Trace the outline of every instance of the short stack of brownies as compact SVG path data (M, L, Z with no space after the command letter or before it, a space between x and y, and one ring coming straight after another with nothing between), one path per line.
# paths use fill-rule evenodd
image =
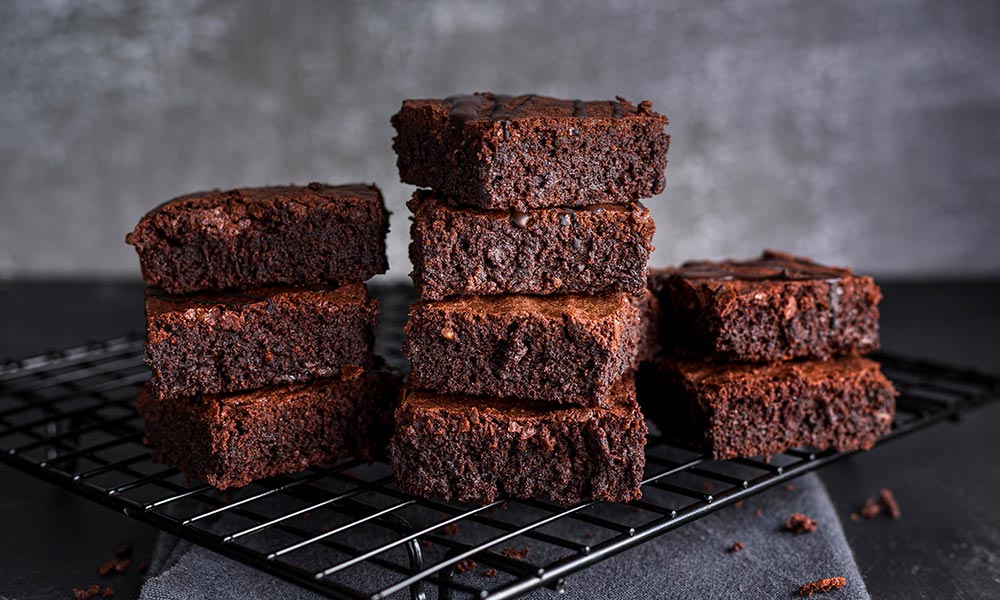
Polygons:
M145 281L147 326L146 361L153 375L136 402L158 460L176 465L189 477L201 479L220 489L245 485L254 479L302 470L308 466L352 456L368 458L387 441L397 378L372 351L378 306L362 282L387 269L385 242L389 219L379 189L366 185L333 186L316 183L303 187L288 186L196 193L167 202L148 213L125 240L138 251Z
M890 430L895 410L895 388L881 373L878 363L861 356L878 348L878 304L882 294L872 278L854 274L848 269L829 267L785 253L766 251L760 258L746 261L690 262L676 268L651 271L649 283L660 301L662 354L640 370L639 396L644 410L670 440L703 451L717 459L775 454L800 446L845 451L871 448L879 437Z
M636 401L632 371L642 332L640 316L654 222L638 200L661 192L669 140L664 128L668 121L647 103L570 101L536 96L502 96L485 93L439 100L407 100L392 121L398 133L394 141L402 181L429 189L417 191L408 205L413 214L410 253L419 301L411 307L403 350L413 367L396 413L396 427L390 453L399 486L407 491L461 501L488 502L502 496L551 499L568 504L589 498L626 502L640 495L646 427Z

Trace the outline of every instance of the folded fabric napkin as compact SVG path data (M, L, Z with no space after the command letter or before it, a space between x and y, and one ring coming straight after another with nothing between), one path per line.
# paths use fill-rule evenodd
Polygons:
M728 507L569 577L565 587L566 597L615 599L636 598L719 598L764 599L796 597L801 584L829 577L845 577L847 585L830 596L831 600L865 599L869 597L826 490L815 474L796 479L791 490L780 487L749 499L740 506ZM141 597L145 600L253 600L269 598L313 600L321 597L241 564L164 534L158 545ZM818 522L818 528L810 533L791 533L783 525L791 513L802 512ZM350 582L362 590L376 590L389 583L362 571ZM455 577L459 581L492 587L496 580L485 579L485 570L481 567ZM557 522L549 532L557 534L582 527L579 522ZM525 596L529 598L555 597L557 592L543 588ZM540 564L546 562L545 549L540 549L529 556ZM745 545L741 551L731 551L737 541ZM260 535L266 545L269 531Z

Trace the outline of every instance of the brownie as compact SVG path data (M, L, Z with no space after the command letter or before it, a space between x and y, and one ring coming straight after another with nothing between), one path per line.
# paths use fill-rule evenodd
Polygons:
M534 209L527 212L456 208L434 193L418 190L408 204L414 216L411 228L410 258L414 266L411 276L421 298L427 300L439 300L452 295L491 295L513 293L542 294L592 294L608 291L640 292L646 288L646 270L655 226L648 210L639 203Z
M870 449L879 437L889 432L895 410L896 393L892 385L882 374L878 363L864 358L850 357L820 361L783 362L764 364L722 364L661 357L656 362L645 364L640 371L638 385L639 399L644 411L671 441L703 451L717 459L775 454L794 447L807 446L819 449L833 448L841 451Z
M202 480L220 489L243 486L256 479L299 471L309 466L351 457L372 460L388 441L399 378L388 369L381 367L349 379L329 378L226 395L199 395L185 398L157 399L144 387L137 400L137 409L145 421L147 436L155 447L154 458L158 461L175 465L189 478Z
M396 428L390 447L390 459L400 489L423 496L440 496L447 500L487 503L503 497L548 498L563 504L573 504L588 499L625 502L641 497L640 484L643 475L646 425L635 401L634 382L627 376L617 383L606 408L555 407L517 400L456 395L443 395L405 388L395 414Z
M341 287L315 286L304 288L263 288L240 292L205 293L179 296L148 289L146 295L147 336L146 341L146 364L151 368L150 393L159 398L235 392L273 384L285 383L367 369L372 366L374 334L378 311L376 300L370 297L363 283L355 283Z
M639 311L632 295L623 293L607 293L596 295L462 297L434 302L421 301L411 306L403 352L413 364L408 381L413 387L437 392L514 398L586 406L598 406L634 361L640 336Z
M633 296L633 301L640 315L640 333L636 356L635 365L649 361L654 360L660 349L659 344L661 313L659 298L648 289Z
M385 239L388 229L388 216L380 190L373 185L354 184L338 186L310 182L306 187L294 186L251 188L196 193L172 200L150 211L126 238L139 254L143 277L148 284L171 293L186 293L203 290L248 289L276 284L306 285L320 283L341 283L363 281L387 270Z
M527 209L554 206L581 206L611 203L625 203L657 194L663 190L669 137L664 130L668 119L652 110L649 100L635 105L621 98L611 101L563 100L533 95L511 96L479 93L442 99L406 100L391 122L397 132L393 145L402 182L433 189L460 204L490 209Z
M850 269L822 266L804 258L773 251L765 251L759 259L689 262L677 268L650 271L651 286L659 296L664 317L662 343L676 353L704 357L722 361L769 361L799 358L825 359L832 356L859 355L879 349L878 304L883 296L872 278L853 274Z

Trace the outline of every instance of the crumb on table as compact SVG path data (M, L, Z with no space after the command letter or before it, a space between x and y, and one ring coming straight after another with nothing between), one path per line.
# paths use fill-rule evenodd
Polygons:
M840 589L846 585L846 579L843 577L832 577L815 581L801 585L797 592L801 596L811 597L815 593L827 593L836 589Z

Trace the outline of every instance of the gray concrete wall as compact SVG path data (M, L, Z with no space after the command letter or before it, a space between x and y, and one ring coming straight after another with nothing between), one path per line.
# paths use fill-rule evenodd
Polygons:
M138 276L137 260L122 238L146 210L173 196L204 188L318 180L378 182L394 211L389 252L393 277L408 274L405 200L412 189L397 182L388 120L403 99L477 90L532 92L571 97L649 99L671 119L672 144L666 192L648 201L658 224L655 265L691 258L751 255L768 245L885 275L1000 274L1000 2L982 2L737 2L521 2L268 2L263 0L147 2L26 0L0 3L0 277L101 275Z

